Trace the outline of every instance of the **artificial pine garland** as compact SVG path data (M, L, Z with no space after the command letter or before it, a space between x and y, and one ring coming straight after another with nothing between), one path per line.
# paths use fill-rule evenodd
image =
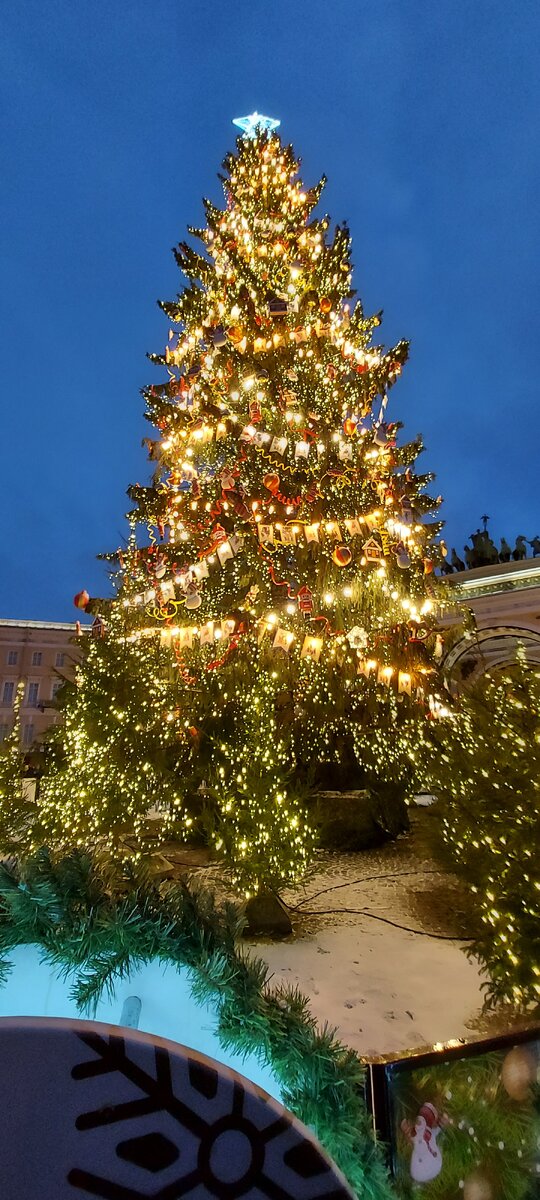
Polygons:
M17 945L40 945L44 961L65 975L74 975L72 994L81 1012L92 1016L103 993L112 994L118 982L142 965L156 960L188 971L193 994L201 1004L210 1003L216 1015L217 1033L222 1047L245 1056L252 1054L271 1068L278 1082L284 1103L314 1132L362 1200L391 1200L393 1193L379 1149L374 1142L363 1094L363 1068L356 1054L341 1043L327 1025L319 1029L309 1011L308 1000L295 988L269 986L267 964L237 947L244 920L240 908L227 902L219 909L211 892L179 882L157 885L143 869L113 863L77 851L55 862L45 848L22 861L0 864L0 982L5 982L11 968L8 955Z

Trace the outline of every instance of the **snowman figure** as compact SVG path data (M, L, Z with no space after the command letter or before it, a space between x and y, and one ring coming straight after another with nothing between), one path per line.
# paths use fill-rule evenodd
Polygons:
M440 1118L437 1110L433 1104L426 1102L421 1107L415 1122L414 1126L407 1120L402 1121L401 1128L412 1144L412 1152L410 1166L411 1178L418 1183L427 1183L438 1176L442 1168L442 1157L440 1148L437 1144L437 1140L442 1127L446 1122L445 1118Z

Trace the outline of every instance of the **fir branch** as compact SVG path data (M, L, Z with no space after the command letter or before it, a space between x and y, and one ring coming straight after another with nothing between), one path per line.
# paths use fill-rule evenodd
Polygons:
M211 892L179 882L158 889L146 870L77 852L55 861L45 849L21 863L0 864L0 950L31 942L40 945L45 962L71 982L71 993L82 1013L94 1013L102 995L113 997L117 984L140 966L156 960L187 971L195 1001L213 1005L221 1047L243 1057L252 1054L269 1066L278 1081L286 1104L305 1123L313 1128L358 1195L373 1200L391 1200L392 1192L380 1154L374 1143L363 1098L363 1068L355 1052L344 1046L329 1027L318 1028L309 1008L308 999L297 989L271 985L267 963L235 944L245 920L239 907L228 903L219 909ZM0 984L5 982L10 966L6 958L0 960Z

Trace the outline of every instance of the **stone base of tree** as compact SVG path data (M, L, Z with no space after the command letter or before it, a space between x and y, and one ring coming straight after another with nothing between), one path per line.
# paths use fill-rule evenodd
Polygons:
M278 896L271 892L265 891L249 899L246 904L245 913L247 920L246 935L267 934L273 937L286 937L292 933L292 926L288 911Z
M308 807L308 820L317 830L320 846L325 849L357 851L371 848L397 836L409 828L408 810L399 785L385 785L378 789L370 789L343 791L320 791L313 795Z

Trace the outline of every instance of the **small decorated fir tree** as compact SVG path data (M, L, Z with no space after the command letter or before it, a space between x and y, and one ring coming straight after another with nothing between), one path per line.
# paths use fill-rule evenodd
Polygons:
M437 822L433 829L434 847L471 888L480 930L467 951L481 961L490 975L486 996L491 1004L503 1001L519 1006L540 1005L540 674L530 669L520 654L514 667L492 677L485 675L462 694L450 720L434 724L425 747L425 786L437 794L441 803L433 815Z
M14 704L14 718L12 728L0 747L0 854L6 855L17 853L26 848L31 837L36 817L36 806L25 779L26 764L24 754L21 747L21 733L20 710L24 695L24 683L19 683Z
M92 646L66 724L63 759L45 781L42 799L45 827L82 841L107 825L127 826L137 842L150 801L168 813L167 831L186 835L199 785L212 842L227 857L238 885L248 890L294 878L304 866L311 840L298 794L340 767L351 785L405 776L436 688L435 567L441 560L440 523L427 519L440 503L424 492L433 476L413 471L422 442L397 445L398 424L387 421L388 390L399 377L408 354L405 341L387 352L371 341L381 317L365 315L351 288L350 235L344 226L329 235L329 218L313 216L324 184L304 190L293 151L281 143L272 120L255 116L242 122L244 133L224 163L225 208L205 201L206 227L190 231L202 243L199 253L183 242L174 253L188 284L176 301L161 304L172 325L164 353L152 358L165 378L144 389L148 417L158 434L146 444L156 469L150 486L130 487L136 536L119 560L118 588L105 639Z

